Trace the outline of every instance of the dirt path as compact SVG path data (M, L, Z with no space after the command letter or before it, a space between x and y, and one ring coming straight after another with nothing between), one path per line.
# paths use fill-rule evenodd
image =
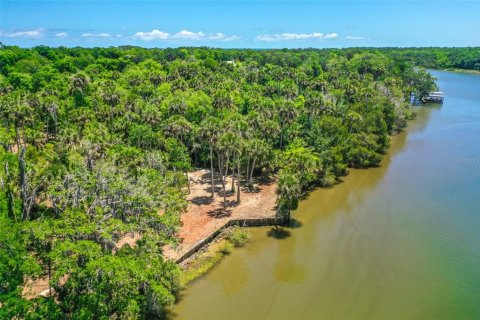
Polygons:
M236 203L236 193L227 192L227 209L223 210L223 199L220 180L216 179L215 197L211 199L210 173L206 170L198 170L189 174L191 192L188 197L189 203L186 213L182 214L181 220L182 224L178 235L182 243L177 248L167 247L164 248L164 253L167 258L175 260L181 256L197 243L211 234L230 220L234 219L255 218L269 218L275 216L276 203L276 184L273 182L266 184L255 184L255 190L251 192L242 187L241 190L241 202L238 206ZM231 190L231 177L227 179L227 191Z

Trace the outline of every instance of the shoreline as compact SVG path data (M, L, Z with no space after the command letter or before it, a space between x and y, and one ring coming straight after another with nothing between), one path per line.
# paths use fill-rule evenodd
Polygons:
M447 68L443 69L430 69L433 70L444 71L460 73L469 74L480 75L480 70L465 69L453 68Z

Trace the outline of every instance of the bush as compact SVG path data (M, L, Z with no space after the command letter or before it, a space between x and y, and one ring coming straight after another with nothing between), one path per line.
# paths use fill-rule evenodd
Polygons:
M225 255L228 254L229 254L233 251L233 247L232 243L228 242L226 242L219 248L219 252L220 252Z
M227 238L234 247L241 247L243 246L250 240L251 236L249 230L237 227L234 227L230 232L227 237Z

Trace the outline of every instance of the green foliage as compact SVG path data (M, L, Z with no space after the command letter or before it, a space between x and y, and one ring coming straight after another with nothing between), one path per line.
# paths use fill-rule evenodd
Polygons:
M248 229L238 227L234 227L228 232L227 237L227 239L232 243L234 247L241 247L245 245L250 239L251 235Z
M40 274L41 270L39 265L26 249L24 245L24 240L18 225L14 223L9 219L5 217L0 217L0 230L3 230L0 234L0 292L2 296L16 291L18 286L22 285L24 280L24 275L32 274L30 275ZM3 298L0 298L1 303Z
M229 254L233 251L234 245L230 242L226 241L228 242L225 242L220 246L219 251L222 255L225 255Z
M211 168L220 174L224 196L230 188L237 191L237 202L241 201L241 182L251 186L255 178L277 178L278 206L286 213L297 206L299 197L316 185L331 185L351 167L366 167L378 165L389 143L389 134L399 131L413 115L407 102L411 92L422 94L435 88L434 79L422 69L414 66L435 67L478 68L478 52L473 49L425 49L233 50L205 48L149 49L128 46L116 48L51 48L43 46L27 49L2 45L0 52L0 230L12 230L0 235L0 264L1 317L52 318L140 318L160 314L164 307L174 302L179 286L178 266L164 260L160 247L175 242L181 214L187 207L188 171L195 167ZM19 293L25 278L47 278L55 296L26 300ZM241 229L220 251L225 254L249 238ZM121 248L118 244L132 233L141 239ZM230 173L234 175L237 186L225 186Z
M469 70L480 70L480 55L478 47L468 47L466 48L408 48L391 50L391 53L397 61L404 62L410 62L426 68L453 68Z
M174 300L174 295L179 289L178 276L179 278L178 268L171 262L165 263L158 259L154 259L148 254L121 254L117 256L110 256L106 255L100 258L91 259L81 268L73 270L69 273L69 277L65 284L58 288L59 294L62 299L61 308L74 317L99 317L138 318L143 315L160 313L163 306L172 304Z

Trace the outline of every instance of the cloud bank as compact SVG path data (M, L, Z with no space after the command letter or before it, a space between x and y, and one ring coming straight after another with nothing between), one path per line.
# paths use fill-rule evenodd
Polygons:
M44 34L44 29L40 28L39 29L22 31L18 31L9 33L1 32L0 30L0 36L11 38L25 38L30 39L41 38Z
M357 36L351 36L349 35L345 37L345 39L350 40L363 40L364 38L365 37Z
M108 38L112 36L108 33L84 33L83 32L82 37L89 38Z
M279 41L301 40L316 39L333 39L338 37L338 33L333 33L325 34L317 32L312 33L292 33L272 34L274 35L266 34L257 36L255 40L262 41L270 42Z
M182 30L177 33L173 34L173 35L167 32L161 31L157 29L153 29L152 31L142 32L138 32L133 35L133 38L144 41L167 40L190 41L208 40L215 41L230 41L239 39L239 37L235 35L229 36L222 33L205 34L201 31L195 32L187 30Z
M153 31L147 32L137 32L134 36L135 38L146 41L159 40L165 40L169 38L171 34L155 29L151 30Z
M149 42L150 41L192 42L202 41L223 42L234 41L242 38L236 35L228 35L221 32L213 33L205 33L201 31L192 31L184 29L176 33L170 33L156 29L149 31L139 31L132 35L112 34L104 32L92 33L82 33L77 35L83 38L100 39L131 39ZM256 41L268 42L322 40L332 40L340 37L337 33L322 33L318 32L306 33L290 33L269 34L262 34L252 38ZM75 39L76 34L72 34L59 30L57 32L46 30L42 28L28 30L0 30L0 37L7 38L32 39L49 38L64 39L74 37ZM358 40L363 40L367 39L361 36L345 35L340 39L353 41Z

